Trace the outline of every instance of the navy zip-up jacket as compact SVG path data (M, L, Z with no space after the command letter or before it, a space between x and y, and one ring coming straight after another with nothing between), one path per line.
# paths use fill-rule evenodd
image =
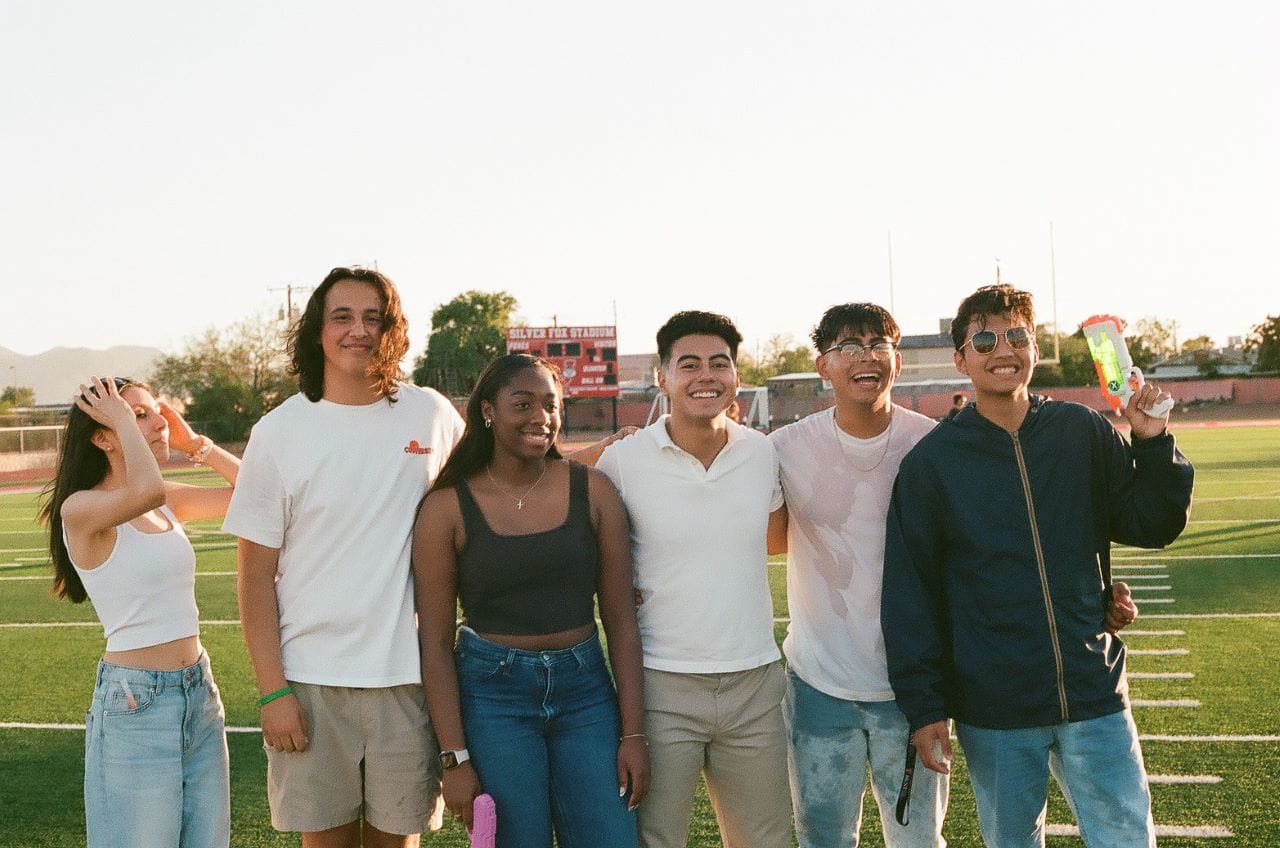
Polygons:
M1031 407L1016 435L984 419L972 405L940 424L902 460L888 515L881 616L891 685L912 730L949 717L974 726L1001 729L1045 726L1100 717L1125 708L1124 643L1102 629L1109 594L1110 542L1155 549L1173 542L1185 526L1190 507L1194 471L1168 434L1127 444L1104 417L1084 406L1031 395Z

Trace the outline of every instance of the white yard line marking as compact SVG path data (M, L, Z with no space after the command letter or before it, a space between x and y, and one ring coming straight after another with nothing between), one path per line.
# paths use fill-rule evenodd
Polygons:
M1128 655L1133 656L1137 655L1140 656L1186 656L1191 652L1187 649L1131 649L1127 651Z
M1224 735L1202 736L1149 735L1139 734L1139 742L1174 742L1245 743L1280 743L1280 736L1272 735ZM22 722L0 722L0 729L65 730L84 731L84 724L73 724ZM233 733L260 733L260 727L227 727L225 731Z
M1128 672L1126 676L1130 679L1193 679L1194 673L1188 672Z
M1269 495L1243 496L1213 497L1211 498L1197 498L1196 502L1201 504L1215 502L1228 502L1252 500L1271 500L1280 499L1280 494L1271 494Z
M45 723L23 722L0 722L0 729L33 730L70 730L83 732L85 727L83 723L78 724L72 723ZM226 726L225 731L229 733L260 733L262 728L256 727Z
M1154 564L1146 564L1128 563L1122 566L1118 566L1113 569L1113 573L1122 571L1126 572L1136 570L1161 570L1168 567L1164 565ZM1116 562L1115 557L1112 562ZM1133 560L1138 558L1129 558Z
M1162 574L1121 574L1117 572L1113 572L1113 579L1122 579L1131 581L1136 580L1154 580L1169 579L1168 573Z
M69 627L95 627L99 629L102 625L97 621L67 621L65 622L8 622L0 623L0 628L15 629L45 629ZM233 625L237 626L241 623L237 620L200 620L199 626L226 626Z
M0 582L15 581L52 580L52 574L37 574L35 575L24 575L0 576ZM195 577L223 576L236 576L237 572L233 571L197 571Z
M1170 585L1159 585L1135 584L1130 587L1132 591L1136 592L1140 590L1151 591L1171 591L1173 587Z
M1280 559L1280 553L1268 554L1217 554L1181 555L1167 555L1155 553L1148 556L1124 557L1112 557L1113 562L1120 561L1135 561L1196 560L1247 559ZM1160 568L1166 566L1154 565L1144 566L1140 565L1127 565L1123 568Z
M1280 523L1280 519L1276 518L1238 518L1234 519L1201 519L1191 520L1186 523L1191 524L1246 524L1255 523L1259 524L1276 523Z
M1203 613L1199 614L1181 613L1153 614L1142 614L1143 619L1237 619L1270 618L1280 617L1280 612L1257 612L1255 613Z
M1228 828L1215 825L1162 825L1156 824L1154 833L1159 837L1216 838L1230 838L1234 836L1233 832ZM1060 824L1045 824L1045 834L1049 836L1079 836L1079 830L1076 825Z
M1135 636L1186 636L1186 631L1177 629L1171 630L1129 630L1122 631L1124 638Z
M1148 782L1154 784L1216 784L1222 782L1222 777L1215 775L1168 775L1148 774Z
M1140 600L1142 604L1171 604L1176 603L1176 600L1172 598L1151 598L1144 597L1135 600ZM1138 587L1130 587L1133 588L1140 588Z
M1158 708L1200 708L1201 702L1195 699L1131 699L1131 706L1135 707Z
M1280 742L1280 735L1256 735L1252 734L1240 735L1178 735L1156 734L1139 734L1139 741L1145 742L1150 741L1160 742L1193 743L1205 742L1210 743L1250 743L1254 742L1269 743Z
M1280 619L1280 612L1143 612L1141 620L1156 619ZM1121 630L1120 634L1127 638L1131 635L1188 635L1184 630ZM787 624L791 619L783 614L773 618L773 624ZM1142 603L1151 603L1148 598L1144 598Z

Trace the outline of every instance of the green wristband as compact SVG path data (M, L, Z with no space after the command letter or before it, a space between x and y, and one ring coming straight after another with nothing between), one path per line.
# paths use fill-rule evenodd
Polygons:
M278 690L263 696L258 699L259 706L263 706L275 700L285 696L293 694L292 686L288 685Z

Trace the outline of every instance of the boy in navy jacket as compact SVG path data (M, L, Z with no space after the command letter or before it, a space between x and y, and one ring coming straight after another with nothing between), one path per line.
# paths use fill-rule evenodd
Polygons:
M926 767L946 773L951 755L947 719L954 717L975 792L984 841L991 847L1043 846L1047 776L1052 769L1075 813L1086 846L1155 846L1150 797L1124 679L1124 645L1103 624L1111 601L1109 555L1111 541L1153 549L1173 542L1187 523L1194 472L1166 430L1167 420L1148 413L1166 394L1150 384L1135 393L1125 411L1133 441L1127 444L1103 416L1079 404L1052 401L1027 391L1037 357L1031 295L1004 284L981 288L962 302L952 327L956 367L974 382L975 401L924 438L902 461L888 516L882 614L891 685L913 731L918 756Z

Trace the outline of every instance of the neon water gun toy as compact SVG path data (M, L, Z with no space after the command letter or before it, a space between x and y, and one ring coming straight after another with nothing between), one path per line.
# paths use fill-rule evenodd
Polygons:
M468 832L471 848L495 848L497 827L495 802L491 795L483 793L476 796L473 801L473 816L472 825Z
M1084 320L1082 327L1102 390L1105 399L1116 414L1121 415L1130 397L1143 386L1145 381L1141 370L1134 365L1123 336L1124 323L1120 318L1110 315L1096 315ZM1174 404L1174 400L1169 398L1154 405L1148 414L1156 418L1161 418L1168 414Z

